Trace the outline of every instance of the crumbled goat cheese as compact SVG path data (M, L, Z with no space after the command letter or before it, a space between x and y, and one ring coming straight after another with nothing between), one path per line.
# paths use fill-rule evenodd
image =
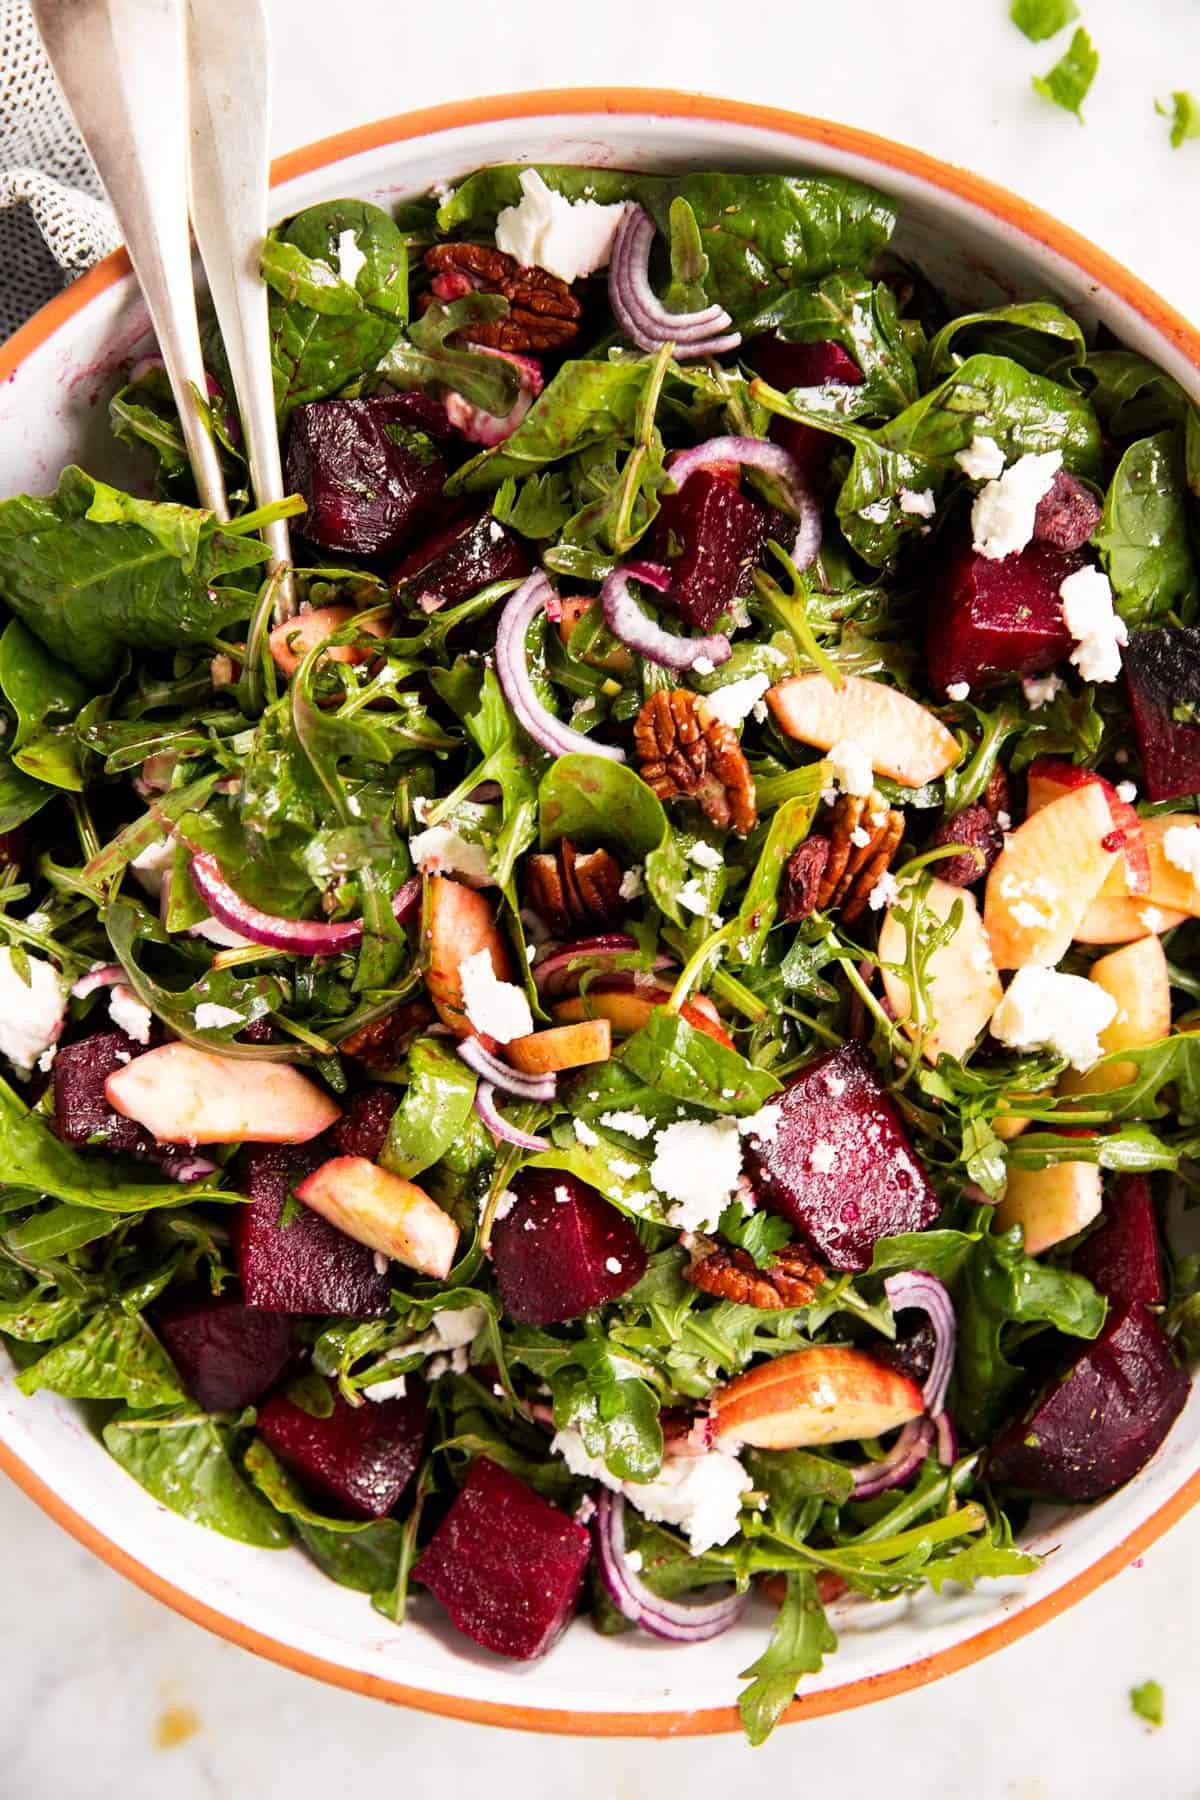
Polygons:
M1163 850L1167 861L1190 877L1194 886L1200 887L1200 824L1168 827L1163 839Z
M1009 832L1012 827L1012 819L1009 813L1001 809L997 811L995 816L997 824L1002 832Z
M367 1400L378 1403L406 1397L407 1388L407 1377L403 1374L384 1381L371 1384L362 1390Z
M835 743L826 754L825 761L833 789L855 796L864 797L871 793L874 779L871 761L866 751L854 741L846 739Z
M866 848L872 841L872 833L863 827L856 827L851 834L851 842L857 848Z
M57 1045L52 1044L37 1059L37 1069L43 1073L48 1073L52 1067L57 1053ZM128 1060L127 1052L124 1059Z
M646 1138L653 1129L653 1122L636 1111L610 1111L600 1115L599 1122L606 1127L640 1141Z
M428 1330L408 1344L394 1348L384 1360L399 1360L421 1355L428 1359L423 1372L426 1381L434 1382L447 1372L465 1373L469 1366L469 1346L486 1323L487 1315L482 1307L469 1306L458 1309L446 1308L434 1312ZM404 1395L405 1375L382 1383L377 1383L363 1390L368 1399L379 1401Z
M639 1573L643 1567L643 1559L641 1551L636 1549L625 1552L623 1558L626 1567L634 1574Z
M22 964L27 964L28 980L24 979L14 964L12 948L0 948L0 1052L22 1075L31 1073L37 1060L58 1039L66 1012L61 980L53 965L44 959L27 953Z
M1064 684L1062 678L1052 673L1043 677L1029 677L1023 679L1022 685L1026 701L1031 710L1035 711L1054 700L1062 689Z
M433 800L427 796L415 795L411 801L411 809L413 816L418 823L424 824L433 809Z
M903 513L932 519L936 511L936 501L932 488L917 492L902 487L899 491L899 505Z
M1085 680L1095 682L1114 682L1121 673L1120 647L1129 642L1126 623L1115 613L1112 590L1108 578L1101 570L1089 565L1068 576L1059 587L1064 622L1077 644L1069 659Z
M462 961L459 967L466 1017L479 1032L504 1044L533 1032L534 1025L529 1003L523 988L497 979L488 950L482 949Z
M987 482L976 497L971 512L974 551L990 560L998 560L1024 549L1032 539L1037 506L1051 487L1062 462L1061 452L1053 451L1042 454L1024 454L996 479Z
M640 1164L625 1158L610 1157L608 1161L608 1167L620 1179L626 1181L635 1179L641 1172Z
M753 1483L736 1456L723 1449L712 1449L699 1456L666 1457L657 1476L648 1483L622 1482L612 1475L602 1460L589 1455L579 1434L569 1429L557 1432L551 1443L551 1451L561 1455L573 1474L598 1481L626 1498L646 1519L679 1527L688 1538L693 1552L697 1554L727 1542L736 1534L742 1495L751 1490Z
M149 893L156 897L160 896L165 872L170 866L174 856L174 844L170 838L165 836L152 842L130 861L129 867L142 887Z
M415 863L422 873L458 876L469 885L477 888L489 885L492 880L489 853L484 845L467 841L457 832L446 826L435 826L413 836L409 841L409 849Z
M110 989L108 1009L111 1020L132 1039L146 1046L150 1040L152 1017L150 1009L126 986L119 984Z
M622 1273L623 1266L619 1259L614 1256L606 1257L605 1267L608 1272L618 1275Z
M688 849L686 858L704 870L713 871L722 867L725 859L720 850L704 841L699 841Z
M643 865L633 864L623 873L618 891L621 898L627 901L631 901L641 896L645 891L643 876Z
M890 516L891 508L891 500L885 497L859 509L859 516L870 523L879 524L886 523Z
M217 1003L205 1002L197 1005L194 1011L194 1021L197 1029L217 1029L232 1025L245 1023L245 1015L239 1011Z
M584 1120L577 1118L573 1121L574 1133L578 1142L588 1148L597 1146L600 1141L598 1134Z
M771 685L770 678L762 673L731 682L707 696L705 702L707 711L735 730L759 704Z
M701 676L707 676L714 672L716 665L708 656L702 654L695 658L692 664L692 671Z
M358 275L367 264L368 259L361 249L356 232L352 230L343 230L339 235L337 252L338 260L338 272L342 280L352 286L356 285Z
M969 447L956 453L955 460L970 479L983 481L994 480L1002 475L1005 463L1005 454L995 440L986 436L974 435Z
M1126 780L1116 784L1116 792L1119 799L1126 804L1131 804L1136 800L1138 791L1136 783Z
M777 1133L783 1110L780 1104L767 1102L753 1114L740 1118L737 1122L739 1134L752 1140L759 1146L769 1145L773 1141Z
M1030 963L1018 970L991 1020L991 1033L1001 1042L1022 1053L1043 1049L1064 1057L1076 1070L1085 1071L1103 1054L1098 1035L1113 1022L1118 1002L1094 981Z
M496 219L495 245L523 265L541 267L569 284L606 266L610 258L613 240L625 211L625 204L603 205L591 200L572 201L550 189L537 171L531 168L522 171L520 182L523 197L517 205L503 208Z
M493 1215L493 1222L499 1222L506 1218L516 1204L518 1197L513 1190L506 1188L500 1193Z
M946 690L947 698L956 702L966 701L970 696L970 682L960 681L948 685Z
M678 903L701 917L708 917L710 913L710 899L703 891L698 879L692 879L679 890L677 896Z
M817 1173L830 1173L836 1165L838 1159L836 1147L831 1143L822 1140L813 1145L810 1155L810 1168Z
M713 1230L721 1211L735 1191L741 1170L741 1149L736 1121L729 1117L709 1122L681 1120L655 1133L655 1156L650 1169L650 1182L673 1203L668 1219L678 1230Z
M879 911L892 905L899 896L900 888L896 877L889 871L885 871L871 889L868 895L868 903L871 911Z

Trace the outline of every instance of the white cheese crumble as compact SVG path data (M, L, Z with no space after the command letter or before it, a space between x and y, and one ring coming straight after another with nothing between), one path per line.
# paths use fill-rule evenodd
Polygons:
M434 826L409 838L409 849L414 862L423 874L438 874L459 877L470 886L479 888L491 884L490 858L486 846L466 840L457 832L447 826Z
M569 283L605 267L609 263L613 240L625 211L624 203L606 206L585 198L574 202L550 189L536 169L525 169L519 178L523 197L517 205L504 208L497 217L495 237L497 248L514 257L521 265L540 267Z
M387 1274L390 1266L390 1258L381 1251L375 1250L373 1257L373 1264L375 1272L382 1276Z
M956 702L962 702L968 699L971 691L969 681L959 681L948 685L946 689L947 698Z
M650 1168L650 1182L673 1204L668 1215L670 1223L680 1230L704 1231L714 1229L721 1212L735 1192L741 1171L741 1150L737 1121L729 1117L709 1122L680 1120L655 1133L655 1156Z
M704 892L698 879L693 878L678 891L677 898L679 904L701 917L707 918L710 914L710 899Z
M129 866L142 887L156 898L161 894L164 874L173 861L174 847L172 840L164 836L145 847L135 858L131 859Z
M407 1377L402 1374L383 1382L374 1383L361 1390L368 1400L377 1403L406 1397Z
M618 890L621 898L627 901L631 901L643 895L645 891L642 865L634 864L624 871Z
M760 1147L772 1143L777 1133L783 1110L781 1104L767 1102L753 1114L741 1118L736 1122L739 1134L750 1139Z
M1127 804L1132 804L1136 799L1138 790L1136 783L1126 780L1116 784L1116 792L1119 800Z
M974 435L969 447L956 453L955 460L970 479L983 481L994 480L1002 475L1005 463L1004 452L995 440L986 436Z
M245 1023L245 1015L239 1011L214 1002L205 1002L197 1005L194 1011L194 1021L197 1029L216 1029Z
M868 895L868 903L871 911L880 911L894 904L900 893L900 887L897 878L889 871L885 871L871 889Z
M729 1541L736 1534L742 1495L750 1491L754 1484L735 1455L721 1449L710 1450L699 1456L667 1457L652 1482L620 1482L600 1459L589 1455L578 1432L570 1429L557 1432L551 1443L551 1451L561 1455L573 1474L600 1481L604 1486L621 1493L645 1518L681 1528L696 1554Z
M687 850L687 859L703 869L713 871L722 867L725 859L719 849L703 841L698 841Z
M600 1141L598 1134L583 1119L575 1118L573 1122L574 1133L578 1142L585 1147L589 1148L597 1146Z
M707 676L714 672L716 666L710 657L702 654L696 657L691 665L693 672L701 676Z
M888 521L891 511L891 499L884 497L859 509L859 516L871 524L883 524Z
M822 1140L813 1145L810 1155L810 1168L817 1173L831 1173L838 1161L836 1148L832 1143Z
M601 1114L598 1121L606 1127L640 1141L645 1139L653 1129L653 1122L640 1113L630 1110L617 1110Z
M1026 701L1032 711L1036 711L1054 700L1064 685L1062 678L1052 673L1042 677L1028 677L1023 679L1022 685Z
M705 697L706 710L731 728L736 729L762 700L771 685L770 678L762 673L731 682Z
M1166 859L1178 869L1189 875L1194 886L1200 887L1200 824L1168 827L1163 839L1163 849Z
M126 986L118 984L109 991L108 1012L114 1024L136 1042L147 1046L150 1040L152 1017L150 1009Z
M1025 549L1033 536L1037 506L1051 487L1062 462L1061 452L1053 451L1040 454L1024 454L997 478L988 482L976 496L971 513L974 551L990 560L998 560Z
M506 1218L516 1205L518 1197L513 1190L506 1188L500 1195L493 1213L493 1222L499 1222Z
M864 749L853 740L845 739L834 744L826 754L825 761L833 789L855 796L869 796L873 787L873 771L870 757Z
M351 286L356 286L358 275L367 264L368 259L361 249L356 232L351 229L339 233L337 253L338 259L338 271L340 278Z
M1089 565L1076 571L1063 581L1059 590L1064 621L1077 645L1069 659L1086 681L1109 682L1116 680L1121 672L1120 647L1129 642L1126 623L1115 613L1112 590L1107 576L1100 570Z
M936 511L936 501L932 488L917 491L901 488L899 492L899 503L901 511L906 514L932 519Z
M534 1024L528 1000L523 989L514 984L497 979L488 949L481 949L463 960L459 967L466 1016L476 1030L504 1044L533 1032Z
M65 1014L65 1003L60 975L47 960L27 953L28 983L14 965L12 948L4 947L0 952L0 1052L20 1073L29 1075L40 1057L58 1039Z
M1096 982L1032 963L1018 970L991 1020L991 1033L1006 1046L1025 1053L1042 1049L1064 1057L1076 1070L1085 1071L1104 1054L1098 1036L1114 1020L1118 1002Z
M605 1267L608 1272L618 1275L622 1273L623 1266L618 1258L614 1256L606 1257Z

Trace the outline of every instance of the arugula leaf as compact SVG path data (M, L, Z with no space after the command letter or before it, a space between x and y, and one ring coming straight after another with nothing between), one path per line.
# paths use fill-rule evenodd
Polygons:
M1074 34L1068 49L1044 77L1032 77L1034 90L1051 102L1074 114L1080 123L1084 124L1081 108L1098 70L1099 57L1085 28L1079 27Z
M186 1396L170 1361L140 1313L129 1313L117 1302L100 1308L76 1336L57 1345L19 1376L17 1386L27 1395L46 1389L72 1398L118 1399L139 1410L186 1402Z
M492 489L509 479L537 472L606 439L633 437L641 400L654 367L655 358L639 357L617 362L572 360L559 369L516 429L503 443L470 459L447 480L446 496Z
M118 1228L119 1219L88 1207L56 1202L37 1210L2 1235L7 1249L29 1263L42 1265L108 1235Z
M629 1374L629 1359L604 1337L596 1335L565 1343L536 1328L525 1327L509 1335L511 1360L530 1369L551 1387L556 1428L578 1430L589 1455L601 1459L609 1470L621 1480L648 1481L657 1475L662 1465L663 1437L654 1390L638 1376Z
M1008 1579L1035 1572L1041 1565L1041 1559L1036 1555L1022 1551L1009 1542L995 1542L988 1534L981 1534L964 1546L947 1555L929 1559L924 1570L925 1577L935 1592L940 1594L945 1584L950 1581L972 1589L980 1579Z
M754 1747L764 1743L795 1694L801 1675L820 1672L825 1656L837 1650L837 1638L827 1619L818 1594L815 1574L807 1570L791 1570L787 1576L787 1591L774 1626L768 1650L741 1674L751 1682L739 1697L738 1707L747 1738Z
M818 763L811 766L811 793L792 796L773 815L760 855L729 931L728 947L731 958L744 965L756 963L760 958L777 915L779 886L785 866L793 851L807 836L820 801L825 764Z
M1176 91L1172 93L1170 107L1160 101L1155 102L1156 113L1173 119L1170 135L1171 146L1178 149L1185 140L1200 136L1200 110L1194 97L1189 91Z
M411 1180L438 1161L459 1136L471 1113L477 1078L442 1040L421 1036L411 1046L408 1057L408 1085L400 1105L393 1115L379 1160L383 1168Z
M159 1502L189 1520L241 1542L268 1549L285 1549L291 1535L276 1511L247 1484L234 1465L228 1449L229 1432L210 1417L187 1407L146 1413L124 1410L103 1427L103 1441L115 1460Z
M876 1240L868 1275L878 1275L903 1270L922 1269L945 1281L952 1281L965 1265L981 1236L981 1232L946 1229L931 1229L923 1232L905 1233Z
M1124 452L1106 496L1103 518L1093 537L1115 592L1117 611L1131 625L1142 629L1175 612L1186 624L1194 617L1200 593L1189 533L1188 492L1179 433L1170 429L1136 441Z
M1136 1715L1152 1726L1161 1727L1164 1722L1164 1691L1161 1683L1152 1679L1130 1689L1129 1696L1131 1708Z
M657 1009L643 1027L627 1039L619 1056L625 1069L661 1092L722 1115L747 1116L757 1111L783 1086L771 1072L752 1066L744 1057L665 1008Z
M1041 42L1056 34L1059 30L1080 16L1075 0L1011 0L1009 14L1011 20L1031 42Z

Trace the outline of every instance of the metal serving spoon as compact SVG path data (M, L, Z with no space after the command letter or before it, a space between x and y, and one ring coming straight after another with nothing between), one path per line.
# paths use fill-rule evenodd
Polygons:
M263 506L284 497L269 351L266 292L258 267L267 224L270 51L263 0L243 0L232 12L226 0L32 0L45 47L118 218L168 373L201 502L223 520L230 514L218 453L196 399L207 392L196 311L188 227L189 209L230 366L255 498ZM263 529L273 570L281 569L276 615L287 618L295 611L287 524L279 521Z

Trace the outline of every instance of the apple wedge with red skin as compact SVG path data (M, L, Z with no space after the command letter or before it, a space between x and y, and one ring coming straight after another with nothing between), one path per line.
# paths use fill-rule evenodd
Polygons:
M594 1015L607 1020L615 1033L627 1037L645 1026L653 1012L666 1005L671 995L670 987L656 983L645 975L617 971L610 975L598 977L590 984L586 999L576 996L555 1003L552 1008L555 1019L574 1023ZM727 1048L735 1048L732 1038L724 1029L715 1006L707 996L695 993L677 1009L685 1022Z
M1133 804L1121 799L1113 785L1095 771L1084 769L1060 759L1038 758L1030 766L1027 773L1027 817L1065 793L1089 784L1099 785L1108 803L1115 835L1107 846L1121 852L1124 891L1131 896L1146 895L1150 890L1150 870L1143 823Z
M641 1278L647 1268L647 1253L630 1221L599 1192L570 1173L554 1169L526 1168L511 1183L516 1202L494 1226L491 1249L493 1270L506 1313L520 1323L540 1325L567 1321L628 1292Z
M428 1409L426 1390L418 1376L408 1376L406 1393L401 1397L351 1406L332 1383L328 1384L333 1409L326 1417L313 1416L282 1394L275 1395L258 1411L258 1433L271 1451L297 1476L305 1488L333 1502L347 1514L360 1519L382 1518L392 1512L406 1490L419 1463L427 1429Z
M591 1541L588 1530L542 1498L523 1481L484 1455L473 1460L463 1487L414 1567L413 1575L439 1599L457 1630L489 1651L525 1662L546 1654L573 1618L590 1557Z
M1107 802L1098 784L1086 783L1069 790L1028 817L1009 838L989 874L985 891L984 924L997 969L1018 969L1032 963L1054 966L1062 959L1118 858L1110 844L1113 826Z
M852 741L869 757L872 769L906 786L918 788L942 775L961 758L959 741L931 711L895 688L861 677L845 675L837 687L823 675L790 676L767 691L764 699L782 733L827 752L841 742Z
M922 1415L925 1409L921 1387L911 1376L862 1349L819 1345L769 1360L726 1384L713 1397L717 1440L771 1450L795 1449L876 1438Z
M1155 1210L1148 1177L1139 1174L1119 1177L1105 1195L1103 1223L1073 1253L1072 1268L1086 1277L1115 1307L1137 1302L1150 1306L1163 1304L1166 1295Z
M497 981L513 981L513 966L508 947L494 919L492 904L483 892L445 876L435 875L426 878L421 930L426 962L426 987L442 1022L460 1037L478 1036L488 1049L497 1049L496 1040L477 1032L465 1014L461 972L462 962L486 949Z
M234 1297L202 1293L180 1298L156 1310L153 1323L192 1398L207 1412L237 1412L260 1399L285 1371L292 1354L290 1327L284 1314L262 1310Z
M243 1157L240 1190L248 1195L250 1203L230 1209L230 1226L243 1293L250 1306L290 1315L334 1315L364 1319L389 1315L391 1282L388 1270L379 1271L373 1250L342 1232L303 1205L287 1208L296 1185L324 1161L324 1146L254 1146Z
M427 1276L443 1279L450 1273L459 1234L457 1224L419 1187L362 1156L337 1156L321 1164L295 1188L295 1196L335 1228L369 1248Z
M1175 1361L1165 1332L1144 1306L1136 1302L1112 1308L1098 1337L1084 1346L1019 1419L998 1436L987 1455L985 1473L995 1485L1047 1500L1069 1503L1097 1500L1119 1488L1144 1468L1166 1437L1188 1398L1190 1377Z
M265 1143L301 1144L327 1130L339 1118L341 1109L324 1090L287 1063L220 1056L173 1041L137 1057L107 1078L104 1095L115 1111L145 1127L159 1143L208 1144Z

